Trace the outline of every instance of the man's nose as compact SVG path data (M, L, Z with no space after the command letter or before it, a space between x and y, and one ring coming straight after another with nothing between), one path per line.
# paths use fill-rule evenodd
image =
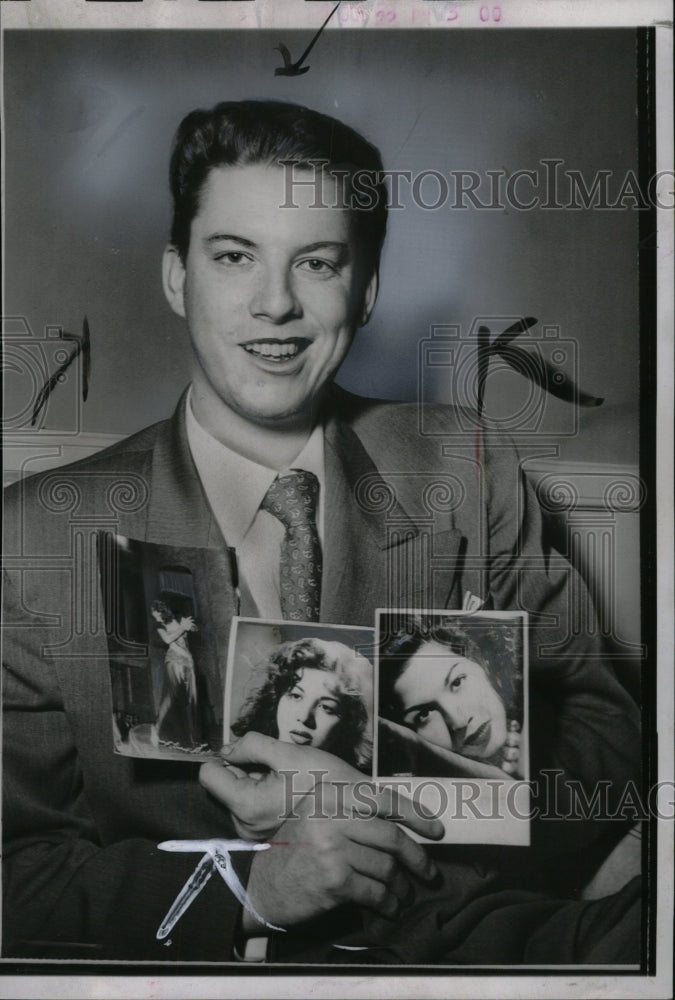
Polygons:
M260 318L274 324L281 324L299 316L302 310L294 289L291 276L285 268L270 267L261 272L259 279L252 296L250 307L251 314L256 318Z

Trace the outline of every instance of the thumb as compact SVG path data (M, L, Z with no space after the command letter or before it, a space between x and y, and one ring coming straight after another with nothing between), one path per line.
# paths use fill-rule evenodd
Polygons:
M218 761L208 761L201 766L199 774L199 782L206 790L223 804L234 810L238 807L240 799L248 783L237 768L223 767Z
M248 732L240 740L221 749L224 762L238 765L257 764L264 765L276 773L292 770L302 774L310 775L314 781L325 780L356 782L362 780L364 775L342 759L326 751L313 747L288 743L254 732Z
M280 768L297 766L298 760L298 747L291 743L284 743L276 739L256 732L251 731L235 742L224 746L220 752L226 764L244 765L255 764L263 765L275 771Z

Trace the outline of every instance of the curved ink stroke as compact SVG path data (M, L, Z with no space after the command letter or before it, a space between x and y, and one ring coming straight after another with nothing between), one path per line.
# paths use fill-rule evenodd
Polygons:
M284 62L284 66L275 68L275 75L280 76L294 76L301 75L309 71L310 67L302 65L316 43L327 24L340 6L341 0L338 0L338 2L326 18L314 36L305 50L296 62L292 62L291 54L288 48L283 43L279 43L274 49L280 52Z

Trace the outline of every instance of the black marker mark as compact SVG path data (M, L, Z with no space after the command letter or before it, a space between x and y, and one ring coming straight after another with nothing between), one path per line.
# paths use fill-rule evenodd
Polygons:
M317 41L328 22L335 13L340 5L341 0L338 0L338 2L329 14L313 38L308 46L297 61L293 64L290 52L286 46L282 43L275 47L275 50L280 52L284 61L284 66L275 68L275 75L282 76L294 76L301 75L309 71L310 67L302 65L304 61Z
M72 334L61 330L60 338L66 341L75 342L76 346L73 351L59 367L53 375L49 377L41 389L36 400L32 415L31 426L35 425L38 415L47 402L51 393L75 359L82 353L83 358L82 371L82 398L85 402L88 396L89 380L91 369L91 353L90 330L86 315L83 321L83 329L82 336Z
M532 317L526 317L505 330L490 343L490 330L482 325L478 331L477 400L478 419L482 417L485 387L490 357L496 354L514 370L550 394L564 401L584 407L598 407L604 402L604 398L591 395L581 390L567 374L546 360L537 351L529 351L514 345L512 341L520 334L534 325L538 321Z
M82 381L82 399L85 403L88 397L89 385L89 380L91 372L91 353L90 330L86 314L83 321L83 333L82 354L83 358Z

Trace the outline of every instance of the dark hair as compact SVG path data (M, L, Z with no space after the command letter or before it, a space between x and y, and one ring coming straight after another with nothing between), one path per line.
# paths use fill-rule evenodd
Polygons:
M167 624L172 621L191 616L193 613L192 603L188 597L168 591L161 591L159 599L153 601L150 608L151 612L157 612L161 617L164 624Z
M476 619L470 623L456 623L435 617L415 617L406 621L394 636L385 636L380 647L379 666L379 711L393 721L403 722L402 706L394 686L404 672L410 659L426 644L435 642L476 663L483 669L490 683L501 699L508 717L522 723L522 708L520 704L522 677L518 669L514 670L512 657L508 655L508 639L496 623ZM488 657L485 652L486 646L494 654Z
M339 704L340 720L337 729L337 742L330 751L359 769L368 771L372 760L372 680L369 674L372 669L367 660L343 644L335 642L325 643L310 637L292 642L285 642L272 652L263 669L263 680L245 703L236 722L231 727L232 733L237 736L253 731L278 738L277 709L280 699L298 683L305 668L334 672L336 679L334 694ZM348 655L334 655L339 645Z
M382 177L383 167L379 151L353 129L333 118L296 104L281 101L248 101L219 103L211 110L195 110L188 114L179 125L174 141L170 167L170 185L173 198L173 216L171 240L184 263L188 252L191 224L198 210L200 193L210 171L213 167L291 162L299 167L315 169L315 161L324 161L327 172L336 171L346 178L345 202L354 212L359 233L372 272L377 270L386 228L387 196Z

